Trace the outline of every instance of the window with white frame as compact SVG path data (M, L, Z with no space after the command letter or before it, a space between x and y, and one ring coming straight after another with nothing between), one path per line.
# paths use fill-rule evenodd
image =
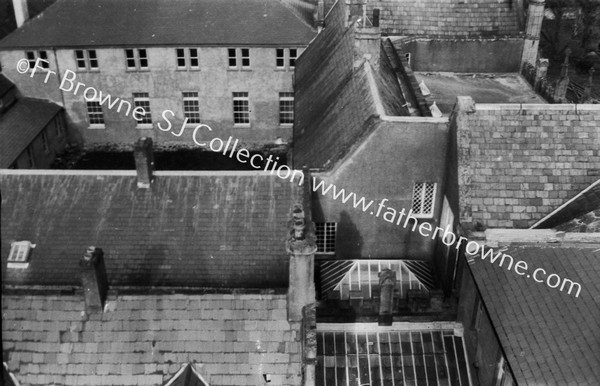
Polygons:
M176 55L177 69L180 70L187 70L185 69L198 70L199 68L199 50L196 48L176 48Z
M294 118L294 93L290 92L283 92L279 94L279 99L280 125L289 125L293 124Z
M102 107L98 101L88 101L86 102L89 127L93 129L100 128L105 128L105 124Z
M184 116L187 120L187 123L195 123L193 124L201 123L200 119L199 106L198 92L183 92L183 100Z
M126 59L126 65L128 70L148 70L148 58L146 49L125 49Z
M134 108L141 107L144 112L140 118L136 118L137 124L137 128L152 128L152 118L151 114L149 94L148 93L144 93L138 92L140 93L133 93ZM138 116L141 114L135 114Z
M287 68L292 70L295 66L295 63L297 58L297 54L298 50L295 48L276 48L276 68L282 70Z
M428 182L418 182L420 183L415 183L414 188L412 202L412 215L417 218L432 218L434 213L434 204L437 184Z
M230 69L250 69L250 57L248 48L228 48L228 65Z
M96 50L75 50L76 65L78 70L89 71L98 71L99 69L98 60Z
M44 69L48 69L49 65L47 53L44 49L39 51L26 51L26 56L29 64L29 68L32 69L36 66L35 65L36 61L38 58L42 60L39 65Z
M336 222L326 222L322 223L315 223L315 227L317 250L318 253L335 253L337 224Z
M7 268L27 268L29 265L29 261L31 253L32 248L35 248L35 245L28 241L16 241L11 243L11 249L9 253Z
M233 92L233 105L234 125L250 125L250 120L249 99L248 92Z

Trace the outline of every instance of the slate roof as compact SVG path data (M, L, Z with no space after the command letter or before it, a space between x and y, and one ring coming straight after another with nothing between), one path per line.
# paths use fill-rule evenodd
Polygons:
M563 205L534 225L532 229L552 228L563 224L600 208L600 178L585 189Z
M297 182L290 182L261 171L231 172L157 172L153 189L138 189L134 171L7 171L0 172L0 188L2 192L2 266L6 267L11 241L29 240L36 245L27 270L2 269L2 283L12 285L80 285L78 262L87 246L102 248L110 286L170 286L228 288L286 288L288 283L288 257L285 247L292 207L298 190Z
M0 168L8 168L17 158L41 132L44 128L58 113L62 109L59 105L49 102L28 98L22 98L0 117Z
M315 34L314 30L281 1L273 0L104 0L58 0L55 4L46 9L37 17L25 23L23 27L15 31L0 42L0 48L69 47L138 46L199 45L213 46L230 45L272 46L281 45L307 45Z
M588 104L473 104L471 97L460 97L454 119L457 123L458 161L461 223L480 223L487 228L529 228L574 197L597 180L600 173L600 129L600 105Z
M379 70L375 70L367 61L354 69L354 67L363 56L355 51L355 36L359 28L356 22L347 27L343 3L337 2L327 16L325 22L325 27L296 62L295 84L294 160L296 167L304 167L330 169L348 153L363 138L376 129L378 122L376 118L383 113L391 115L402 115L401 90L392 66L384 52L380 55L381 64Z
M504 253L528 263L530 273L539 267L545 269L548 275L553 273L581 284L582 289L578 298L574 296L575 291L570 295L565 291L550 288L543 283L536 283L533 279L477 259L470 266L482 297L518 385L596 385L600 383L600 342L597 338L600 326L600 251L598 245L587 247L553 247L525 245L509 247Z
M195 363L195 367L210 386L238 385L264 385L263 373L270 374L272 385L301 385L301 337L300 323L287 322L287 303L285 294L131 295L109 295L105 312L85 314L83 295L11 294L2 293L2 336L4 360L21 385L38 386L56 385L73 386L117 385L122 386L160 386L166 384L187 363Z

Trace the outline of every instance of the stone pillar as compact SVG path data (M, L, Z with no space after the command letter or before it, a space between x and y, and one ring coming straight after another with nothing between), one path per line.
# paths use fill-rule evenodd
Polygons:
M134 147L134 153L137 175L137 184L138 188L149 188L153 180L154 165L152 144L153 144L152 138L142 137L136 143Z
M81 273L81 280L83 289L86 308L86 312L102 311L107 296L108 284L102 249L90 245L86 250L79 262Z
M379 307L378 324L381 326L392 326L393 318L392 314L395 301L394 296L394 292L396 281L396 272L389 269L383 269L379 274L380 302Z
M534 66L535 66L537 60L542 23L544 15L545 0L530 0L529 3L524 45L521 62L521 68L526 62Z
M302 320L303 307L315 303L314 268L314 256L317 249L314 233L312 230L312 223L308 224L305 218L305 212L301 204L295 204L293 210L291 232L286 244L287 251L290 256L289 273L288 304L288 320L297 322ZM305 181L310 177L305 174Z

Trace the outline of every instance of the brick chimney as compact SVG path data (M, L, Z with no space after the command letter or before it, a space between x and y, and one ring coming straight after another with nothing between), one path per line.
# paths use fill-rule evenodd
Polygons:
M396 282L396 272L389 269L383 269L379 274L380 302L379 307L378 324L381 326L391 326L393 319L392 312L393 314L394 298L394 290Z
M153 144L152 138L142 137L136 143L134 147L134 153L137 175L137 184L138 188L149 188L153 180L154 165L152 144Z
M539 45L541 33L541 28L544 16L545 0L530 0L529 2L524 44L523 53L522 51L521 68L526 63L528 63L535 67L537 61Z
M369 19L365 16L362 17L360 23L356 24L354 35L354 62L357 66L361 63L363 58L367 58L375 70L379 68L381 49L381 32L379 26L379 10L375 9L373 15L373 17ZM376 20L377 26L369 24Z
M13 7L14 11L17 28L21 27L29 18L29 14L28 9L27 0L12 0Z
M107 296L108 284L102 249L91 246L86 249L79 263L81 274L81 279L84 295L86 310L88 312L102 311Z

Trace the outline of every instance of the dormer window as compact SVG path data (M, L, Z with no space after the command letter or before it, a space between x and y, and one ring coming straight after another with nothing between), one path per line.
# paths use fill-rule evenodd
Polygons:
M28 241L20 241L16 242L11 242L11 249L9 254L7 268L19 268L23 269L28 268L31 252L35 245Z

